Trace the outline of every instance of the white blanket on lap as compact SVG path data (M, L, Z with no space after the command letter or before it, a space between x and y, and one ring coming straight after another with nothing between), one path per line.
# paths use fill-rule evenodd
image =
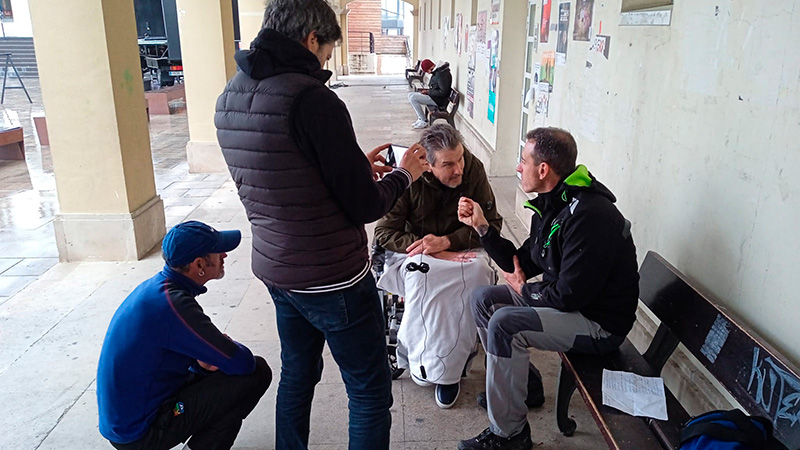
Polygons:
M447 261L423 255L408 258L403 254L387 252L386 269L378 283L379 288L405 297L405 310L398 335L399 346L398 353L399 365L410 370L415 377L437 384L453 384L459 382L465 364L476 343L477 332L470 304L472 290L478 286L494 284L497 276L490 265L488 256L479 250L475 259L467 263ZM410 261L417 263L426 262L430 267L428 272L408 271L406 267Z

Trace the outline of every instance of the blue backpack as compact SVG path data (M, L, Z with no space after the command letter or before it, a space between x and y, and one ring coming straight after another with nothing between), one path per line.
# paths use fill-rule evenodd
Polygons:
M712 411L693 418L682 428L680 433L681 443L680 450L788 450L773 435L773 427L770 421L762 417L752 417L737 409L727 411Z

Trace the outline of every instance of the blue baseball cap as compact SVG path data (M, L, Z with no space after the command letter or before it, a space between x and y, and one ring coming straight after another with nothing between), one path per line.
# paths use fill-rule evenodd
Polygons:
M197 258L212 253L219 253L228 252L236 248L242 239L240 230L218 231L206 224L198 221L187 221L174 226L165 236L162 243L162 249L163 257L167 265L171 267L179 267L190 263Z

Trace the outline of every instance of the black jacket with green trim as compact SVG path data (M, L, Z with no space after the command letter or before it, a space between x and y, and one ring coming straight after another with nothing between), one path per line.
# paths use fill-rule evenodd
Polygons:
M639 294L636 254L629 223L613 204L617 199L603 184L596 180L583 165L579 165L573 173L562 181L554 190L526 203L526 207L534 211L531 223L530 236L519 249L490 227L489 232L481 238L481 243L496 263L506 272L514 272L513 256L517 255L527 278L542 274L542 281L524 284L521 292L527 303L536 307L549 307L566 312L578 311L610 333L621 336L627 335L633 325Z

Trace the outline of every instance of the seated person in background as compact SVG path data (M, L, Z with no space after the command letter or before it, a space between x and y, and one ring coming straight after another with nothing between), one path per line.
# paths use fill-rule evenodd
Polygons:
M487 356L486 398L490 427L475 437L459 443L458 450L528 450L532 447L531 430L527 420L526 396L530 399L532 393L529 348L558 352L571 351L592 354L608 353L619 347L632 327L638 302L638 270L634 243L630 231L630 224L614 205L616 197L582 165L576 167L577 147L574 138L566 131L556 128L537 128L526 135L526 143L517 170L521 175L521 185L524 192L540 194L533 200L525 203L525 207L533 211L529 237L519 249L494 230L483 216L480 205L465 197L459 202L458 219L476 230L486 251L504 272L507 285L480 287L472 295L473 312ZM528 284L527 280L540 274L543 280ZM541 392L541 378L536 389Z
M100 433L119 450L167 450L190 438L187 448L194 450L226 450L232 447L244 419L252 411L271 383L272 371L263 358L254 356L247 347L229 338L214 326L194 297L207 291L207 281L223 278L225 253L237 247L241 239L240 231L217 231L203 223L191 221L177 225L168 232L163 241L162 250L166 265L161 272L138 286L122 303L111 320L103 345L98 366L97 387Z
M408 94L408 98L416 114L418 119L411 127L415 129L427 128L428 124L422 105L432 108L443 108L447 107L451 93L452 79L449 62L442 62L434 66L431 60L426 59L422 61L420 66L424 73L432 73L429 85L429 89L424 89L419 92L412 92Z
M476 346L476 329L469 304L470 292L477 286L494 283L496 276L484 252L468 252L480 247L477 233L457 220L458 200L463 196L473 199L485 210L488 222L499 232L503 221L497 212L494 195L481 162L463 147L461 135L451 125L439 124L426 130L422 135L420 143L426 150L431 173L424 173L400 198L392 210L376 224L374 241L387 250L386 269L378 284L382 288L405 297L405 310L398 335L398 359L401 367L409 368L413 380L420 385L436 384L435 399L440 408L449 408L454 404L460 391L460 377ZM413 269L423 263L428 267L427 271Z

